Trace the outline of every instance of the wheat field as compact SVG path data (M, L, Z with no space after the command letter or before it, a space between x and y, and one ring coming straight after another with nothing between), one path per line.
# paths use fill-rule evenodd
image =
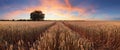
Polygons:
M34 21L36 22L30 21L16 21L12 22L12 21L5 22L1 21L0 24L0 50L120 50L120 22L106 21Z

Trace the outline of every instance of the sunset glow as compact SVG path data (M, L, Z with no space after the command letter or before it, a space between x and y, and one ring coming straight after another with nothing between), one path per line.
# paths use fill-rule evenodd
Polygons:
M4 19L23 19L21 18L29 19L30 15L31 12L36 10L40 10L43 11L44 15L45 13L45 19L48 20L75 20L90 19L102 19L106 18L106 17L107 16L105 15L113 16L108 14L109 13L101 14L102 13L98 14L99 12L99 10L97 10L95 5L94 4L90 4L86 6L84 5L88 4L88 1L87 0L85 1L81 1L75 0L77 1L71 0L36 0L37 1L33 0L28 1L30 2L30 5L21 7L19 8L18 9L17 5L12 6L17 8L16 10L10 10L9 12L3 13L2 12L1 18ZM9 9L10 7L10 9L13 7L11 6L5 6L4 7L3 9ZM33 3L34 1L35 3L37 2L37 4L36 5L32 5ZM107 18L111 18L110 19L113 17L107 17ZM102 15L101 17L97 15ZM116 18L118 18L117 16Z

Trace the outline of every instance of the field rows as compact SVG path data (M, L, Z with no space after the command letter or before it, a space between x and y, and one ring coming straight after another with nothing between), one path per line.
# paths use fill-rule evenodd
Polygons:
M91 43L92 41L94 45L94 49L97 50L120 50L120 23L118 22L64 22L64 24L74 31L78 33L79 33L82 38L85 38L91 41Z
M16 50L17 49L18 50L18 45L19 47L18 43L21 41L23 44L22 48L23 46L25 48L25 50L29 48L30 46L31 48L32 43L36 41L39 36L42 35L42 31L43 32L50 27L56 23L53 22L0 22L0 50L11 50L9 49L13 50L12 49Z
M0 22L0 50L120 50L120 26L119 22L51 22L45 21L43 22Z
M35 42L32 48L31 47L32 50L36 49L41 50L92 50L93 49L92 44L93 46L92 42L91 42L88 40L80 37L79 34L76 33L71 30L62 23L61 22L57 22L56 25L55 25L48 30L44 33L43 32L44 35L43 36L39 38L40 39L36 41L36 44Z

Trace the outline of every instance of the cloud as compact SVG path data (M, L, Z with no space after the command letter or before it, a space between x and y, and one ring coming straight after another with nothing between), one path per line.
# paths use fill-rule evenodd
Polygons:
M70 0L65 0L65 2L69 9L70 8L71 10L72 7L69 1Z
M84 8L73 6L72 5L70 2L70 0L64 0L65 3L64 4L59 1L61 0L49 0L51 1L45 0L39 0L40 4L36 6L32 6L24 7L23 9L15 10L11 12L9 12L3 15L4 18L6 19L10 19L16 17L21 14L28 13L28 14L33 11L36 10L42 10L44 14L45 13L47 16L50 16L46 14L48 14L51 13L49 14L56 15L57 18L57 16L62 17L68 19L80 19L82 15L83 16L85 16L83 17L88 16L89 13L88 14L89 9L88 8ZM74 16L73 12L78 12L78 16ZM94 8L91 6L92 7L91 10L93 10L89 12L94 12L95 12Z

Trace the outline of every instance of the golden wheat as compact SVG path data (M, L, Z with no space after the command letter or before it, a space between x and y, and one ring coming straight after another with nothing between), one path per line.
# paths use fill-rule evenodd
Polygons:
M17 22L0 22L0 50L120 50L120 23L118 22L87 22L64 22L55 22L51 21L35 22L19 22L15 21Z

